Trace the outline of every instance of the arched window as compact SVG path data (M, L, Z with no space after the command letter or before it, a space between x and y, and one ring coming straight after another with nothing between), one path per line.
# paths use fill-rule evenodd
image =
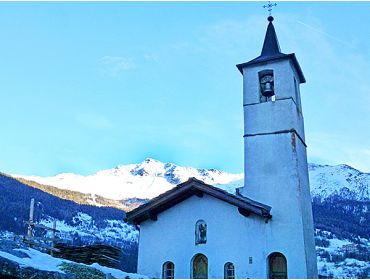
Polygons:
M174 263L173 263L169 261L163 264L162 274L162 278L165 279L174 279Z
M203 220L198 220L195 227L195 243L196 245L201 244L205 244L207 241L207 225L205 221Z
M235 268L233 264L234 263L228 262L227 262L224 267L224 279L235 279Z
M192 273L191 278L196 279L208 279L208 260L206 256L202 254L198 254L194 256L192 260Z
M287 261L284 255L280 253L276 252L270 255L268 259L269 267L269 278L272 279L287 279L288 275L287 274Z

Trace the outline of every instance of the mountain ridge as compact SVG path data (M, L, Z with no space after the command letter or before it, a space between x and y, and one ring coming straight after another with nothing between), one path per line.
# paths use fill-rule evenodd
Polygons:
M213 169L200 169L189 167L184 167L171 163L164 163L151 158L146 158L142 163L123 165L119 165L111 169L100 170L94 174L84 176L72 173L63 173L49 177L14 175L10 175L29 184L33 181L34 185L39 184L49 186L68 191L77 192L81 195L88 195L85 199L97 198L101 201L106 199L111 207L115 202L133 198L144 199L150 199L170 189L176 185L185 181L190 177L194 177L203 181L208 184L214 185L221 188L234 193L236 188L243 186L244 173L230 173ZM369 200L370 173L365 173L345 164L336 165L334 166L313 163L309 165L309 170L311 194L313 198L325 199L334 195L339 195L345 198L363 201ZM120 207L119 203L116 207Z

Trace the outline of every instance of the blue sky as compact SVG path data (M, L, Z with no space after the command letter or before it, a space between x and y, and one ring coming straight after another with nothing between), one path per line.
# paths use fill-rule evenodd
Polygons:
M203 168L216 168L231 172L243 172L243 143L242 78L235 65L252 59L260 54L267 24L267 12L262 9L263 2L16 2L0 2L0 89L1 103L0 172L45 176L65 172L88 174L120 164L137 163L148 157L187 166ZM370 2L279 2L274 12L274 23L282 51L286 53L295 52L308 82L301 87L309 162L333 164L345 163L370 173L370 30L369 26Z

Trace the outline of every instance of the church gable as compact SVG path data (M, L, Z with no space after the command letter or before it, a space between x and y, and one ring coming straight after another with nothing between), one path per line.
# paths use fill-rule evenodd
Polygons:
M215 198L238 207L239 213L245 216L249 216L251 213L257 215L265 219L266 221L271 218L270 212L271 207L257 202L240 195L234 195L213 186L206 184L203 182L194 178L190 178L189 180L183 183L151 200L147 203L127 213L126 219L129 223L138 224L148 219L157 220L157 215L162 212L185 200L194 195L202 198L204 193Z

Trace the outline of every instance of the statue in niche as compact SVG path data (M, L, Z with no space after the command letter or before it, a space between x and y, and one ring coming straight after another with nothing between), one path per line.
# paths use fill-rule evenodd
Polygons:
M195 237L195 243L198 244L205 244L207 240L207 225L203 220L199 220L196 224Z

